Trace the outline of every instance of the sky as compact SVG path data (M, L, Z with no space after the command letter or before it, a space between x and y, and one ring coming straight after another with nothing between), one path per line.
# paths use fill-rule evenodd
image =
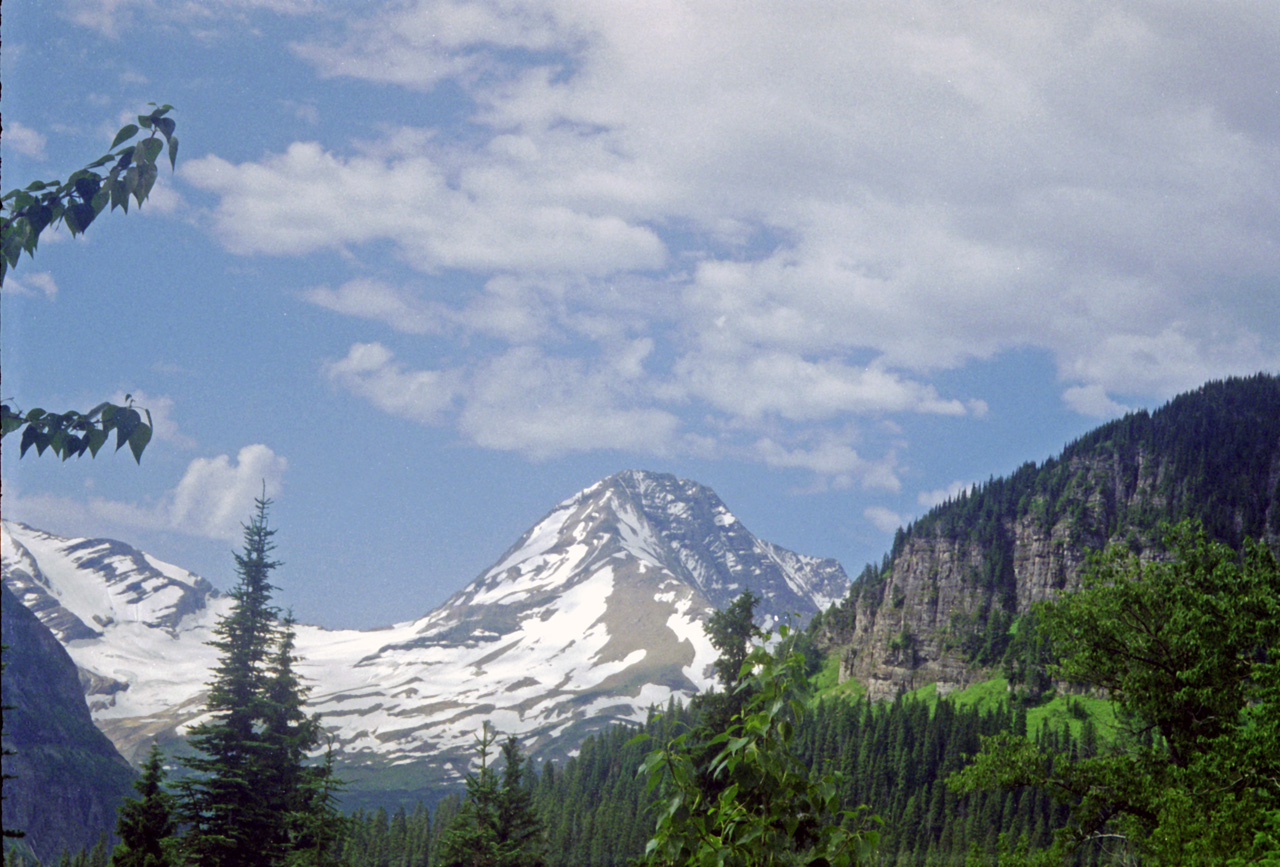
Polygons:
M138 467L125 451L67 462L3 449L3 515L60 534L119 538L229 587L242 522L265 487L277 536L279 598L303 622L364 629L421 616L477 576L559 501L623 468L675 473L712 487L755 535L801 553L838 559L852 576L886 552L896 528L967 486L1046 458L1098 424L1221 377L1280 369L1280 3L1258 2L726 2L207 0L10 0L2 19L3 190L67 175L106 151L116 130L153 102L173 104L180 153L141 210L104 215L79 239L59 231L7 276L0 297L0 392L18 408L82 409L129 394L155 418L156 435Z

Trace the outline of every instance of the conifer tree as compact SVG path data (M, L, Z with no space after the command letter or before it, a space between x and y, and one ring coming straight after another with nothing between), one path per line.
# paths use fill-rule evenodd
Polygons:
M235 555L239 581L230 593L235 605L214 631L217 636L211 643L221 654L206 704L213 718L193 728L187 740L197 753L181 761L195 774L180 785L183 820L189 824L188 848L196 863L213 867L247 867L275 860L276 818L269 814L269 798L262 788L265 746L260 736L265 714L266 665L276 633L277 609L271 605L270 572L279 564L269 558L274 532L267 527L268 500L258 499L256 514L244 528L244 552Z
M163 755L158 746L154 744L142 769L142 776L133 783L141 799L130 799L121 806L117 819L116 832L121 841L111 857L111 867L168 867L172 862L167 848L173 843L176 824L172 812L172 798L164 789Z
M318 768L305 766L306 755L320 744L322 730L318 719L303 710L306 692L295 671L293 619L281 617L272 601L271 571L280 564L270 558L275 531L267 527L268 499L257 499L255 515L244 528L244 552L235 555L238 583L229 594L235 602L230 613L218 624L212 644L221 652L205 705L212 718L193 728L187 740L197 753L181 761L193 774L179 785L180 819L189 827L184 839L186 853L199 867L260 867L283 864L324 863L335 843L336 832L318 837L315 830L330 820L337 826L331 758Z
M468 775L466 801L440 837L438 855L433 862L440 867L541 867L545 863L541 821L534 810L532 794L524 782L525 765L514 737L509 737L502 748L506 765L500 782L488 761L489 752L496 737L486 722L477 738L477 748L481 761L479 773Z

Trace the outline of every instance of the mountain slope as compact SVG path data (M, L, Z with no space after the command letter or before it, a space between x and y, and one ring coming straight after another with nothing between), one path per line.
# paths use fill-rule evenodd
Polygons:
M7 709L3 712L4 745L15 753L3 756L4 790L3 812L0 819L5 828L22 830L26 835L24 841L43 862L50 863L65 849L76 851L93 845L102 831L113 831L116 811L123 798L132 795L133 770L91 721L74 663L48 628L19 602L7 586L0 586L0 623L7 648L3 656L6 665L0 685L0 701Z
M486 571L433 613L385 629L361 631L298 627L299 670L314 685L311 697L357 780L389 766L421 769L414 786L457 776L483 720L519 736L537 757L564 756L588 733L619 720L642 720L650 707L706 688L715 654L701 629L701 619L748 588L763 598L761 619L774 622L796 611L804 619L846 592L849 580L836 562L801 556L754 538L709 489L674 477L630 470L604 480L559 504ZM215 653L205 643L230 602L202 579L114 541L62 539L19 524L3 525L4 582L58 634L81 669L97 724L135 761L154 737L171 738L200 717L203 691Z
M1119 541L1148 556L1159 555L1159 523L1190 517L1200 519L1212 535L1235 546L1247 535L1280 544L1280 377L1263 375L1210 383L1151 413L1137 412L1102 426L1069 445L1058 458L1024 466L1009 477L994 479L936 508L897 534L892 550L880 566L869 566L852 585L848 598L824 617L829 641L842 647L842 673L866 684L874 698L937 681L944 692L982 678L1003 658L1013 622L1036 602L1076 589L1090 552Z

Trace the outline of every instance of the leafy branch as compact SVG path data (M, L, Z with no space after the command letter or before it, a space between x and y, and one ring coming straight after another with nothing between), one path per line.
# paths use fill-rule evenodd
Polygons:
M126 395L126 404L122 406L105 401L84 414L79 412L50 413L38 408L30 410L24 414L7 404L0 405L0 438L23 428L19 456L24 456L33 445L39 456L49 449L64 461L72 457L81 457L87 450L93 458L115 432L116 438L116 452L127 444L138 463L154 432L150 411L144 408L141 413L133 408L131 395Z
M151 192L158 175L156 160L166 148L172 171L175 166L179 143L175 134L176 122L168 115L173 106L148 103L155 109L121 128L113 139L109 152L69 176L66 181L35 181L24 188L12 190L0 197L0 286L9 270L16 267L23 252L33 258L42 232L63 224L73 236L84 232L104 209L128 211L131 197L139 208ZM72 411L52 414L38 407L24 413L6 403L0 406L0 439L21 429L20 457L34 446L39 456L49 449L63 460L88 454L95 457L114 432L117 451L127 444L138 463L154 431L150 414L145 408L146 422L127 395L123 406L104 401L87 413Z
M158 175L156 160L166 147L172 170L175 166L179 142L174 133L177 123L167 115L173 107L167 104L155 108L150 114L137 116L137 123L127 124L118 131L108 153L68 177L66 181L35 181L24 188L8 191L0 200L0 286L8 270L16 267L22 253L34 256L41 233L62 223L73 236L84 232L105 208L128 210L131 196L139 208L151 191ZM144 130L150 130L149 135L129 143Z

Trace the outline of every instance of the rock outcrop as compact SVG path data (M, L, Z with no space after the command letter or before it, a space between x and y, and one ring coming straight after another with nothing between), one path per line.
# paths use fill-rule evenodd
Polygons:
M3 658L6 665L0 684L0 697L6 709L3 714L4 747L14 752L3 757L3 827L25 832L24 841L43 863L53 863L65 849L74 853L94 845L102 831L113 832L117 809L124 798L132 794L133 769L92 722L75 664L53 633L4 586L0 585L0 622L6 647Z
M1015 623L1037 603L1078 588L1091 552L1122 543L1143 557L1160 557L1161 522L1191 518L1201 521L1213 536L1237 546L1246 535L1280 547L1280 378L1261 375L1247 379L1212 383L1151 413L1139 412L1103 426L1067 447L1061 456L1038 465L1028 464L1009 477L993 480L938 507L898 534L893 550L880 567L869 566L855 582L847 599L826 615L827 640L842 649L841 676L863 682L874 699L935 682L943 693L985 678L998 665Z

